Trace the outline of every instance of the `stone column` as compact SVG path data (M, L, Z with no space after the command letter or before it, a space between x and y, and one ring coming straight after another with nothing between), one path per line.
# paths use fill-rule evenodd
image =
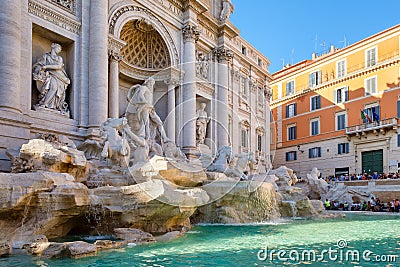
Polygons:
M271 123L271 116L270 101L272 97L272 92L268 85L267 84L264 88L265 104L266 108L265 109L265 137L265 149L266 165L267 171L271 169L272 167L271 156L271 151L270 147L271 143L271 131L270 127Z
M120 54L113 51L109 51L109 67L110 65L109 74L109 87L108 96L109 100L108 105L108 117L111 118L118 118L119 116L119 61L121 61L123 57Z
M175 134L176 128L176 115L175 90L176 86L179 84L178 80L174 79L171 79L163 81L168 85L167 94L168 99L167 108L168 110L167 119L165 123L166 125L166 129L168 138L176 142Z
M108 115L108 5L105 3L99 4L98 0L91 0L90 11L90 20L89 49L89 94L88 98L89 112L89 128L97 128L107 119Z
M20 101L20 80L21 50L21 0L15 0L13 1L2 1L0 11L0 77L2 77L0 84L0 108L10 109L16 111L21 112ZM25 88L26 90L30 90L30 88Z
M218 138L217 143L218 147L231 145L229 138L228 120L229 106L228 99L229 79L228 64L233 57L233 53L228 49L224 47L220 47L214 51L219 64L218 65L218 80L217 103L217 134Z
M196 106L196 70L195 65L196 61L195 48L195 43L199 36L199 32L196 26L188 24L182 29L184 43L183 60L183 69L185 73L183 80L183 96L182 100L183 110L183 120L182 124L183 142L182 146L185 153L190 157L196 151Z

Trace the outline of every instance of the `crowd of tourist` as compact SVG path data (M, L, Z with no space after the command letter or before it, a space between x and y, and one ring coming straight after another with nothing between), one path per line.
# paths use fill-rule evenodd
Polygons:
M346 181L365 180L369 180L376 179L374 180L383 179L399 179L400 177L400 173L383 173L379 174L376 172L372 173L374 174L366 174L368 173L360 174L355 174L336 176L338 177L333 176L329 176L325 178L326 182L335 181Z
M394 199L391 201L386 203L382 203L379 198L372 197L370 201L366 201L362 202L360 201L356 201L350 204L348 202L340 203L336 201L330 201L326 199L324 204L326 210L335 210L350 211L348 210L355 211L362 211L385 212L400 212L400 203L399 199Z

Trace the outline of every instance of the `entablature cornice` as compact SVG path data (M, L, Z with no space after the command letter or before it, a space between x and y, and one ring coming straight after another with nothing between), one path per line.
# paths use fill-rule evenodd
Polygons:
M28 13L34 16L44 20L75 34L79 34L81 29L81 23L77 20L72 18L72 15L66 16L66 12L61 13L52 8L51 8L33 0L28 0Z
M207 11L208 9L207 5L202 2L204 1L198 0L182 0L183 2L183 10L185 10L185 11L190 9L194 11L197 15L201 14Z
M400 64L400 57L396 57L396 58L389 61L383 62L368 68L365 68L352 73L346 75L346 76L325 82L320 85L313 88L307 88L294 94L280 99L274 100L270 104L276 106L293 100L304 95L310 92L315 92L333 86L337 84L343 83L356 78L367 75L378 70L380 70L390 66Z

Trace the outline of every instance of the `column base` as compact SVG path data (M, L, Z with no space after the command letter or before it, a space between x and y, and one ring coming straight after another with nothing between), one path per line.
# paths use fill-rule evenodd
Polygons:
M196 147L183 147L182 152L186 155L189 160L193 160L198 159L199 149Z

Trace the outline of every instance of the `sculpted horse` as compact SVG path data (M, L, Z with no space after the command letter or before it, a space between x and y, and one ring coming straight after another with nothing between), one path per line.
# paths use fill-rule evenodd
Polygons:
M207 171L214 172L225 172L227 168L229 163L233 160L234 157L232 151L232 147L228 146L223 146L218 149L215 159L211 165L207 168Z
M110 159L112 163L115 163L121 165L128 165L130 158L130 147L128 142L126 138L124 129L127 125L127 121L126 118L113 118L115 119L108 118L100 127L101 136L104 141L104 146L101 152L101 157Z
M247 180L248 178L246 174L244 173L248 165L249 166L251 170L257 162L252 151L248 153L245 153L236 155L237 159L237 161L236 166L228 169L224 172L227 176L232 177L240 177L241 180Z

